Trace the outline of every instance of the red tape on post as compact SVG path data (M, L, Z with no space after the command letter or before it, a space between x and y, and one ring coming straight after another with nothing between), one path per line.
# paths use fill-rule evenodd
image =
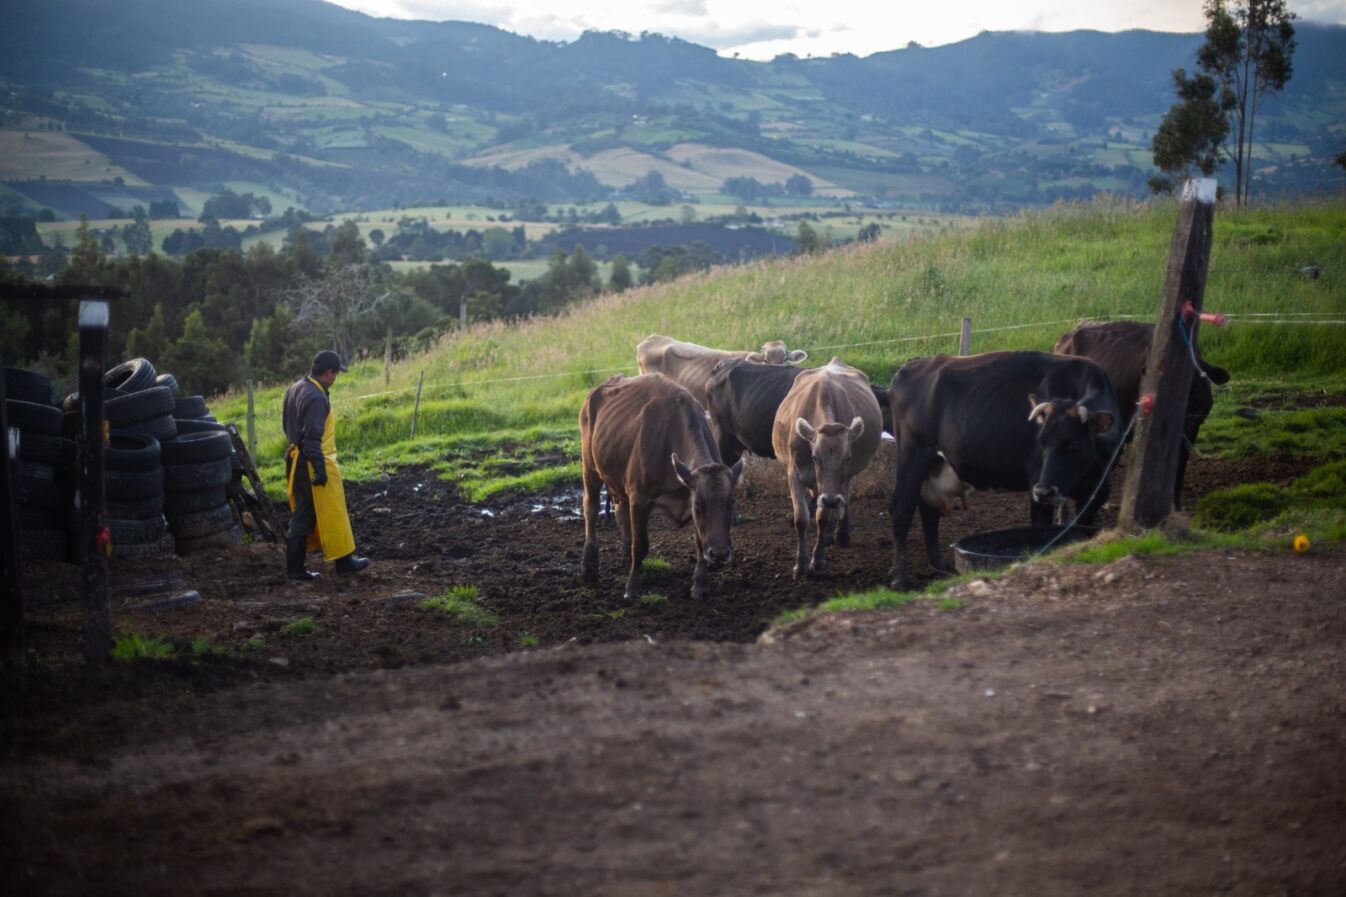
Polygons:
M1155 398L1153 394L1146 394L1139 399L1138 404L1139 409L1142 415L1147 417L1153 414L1155 404Z

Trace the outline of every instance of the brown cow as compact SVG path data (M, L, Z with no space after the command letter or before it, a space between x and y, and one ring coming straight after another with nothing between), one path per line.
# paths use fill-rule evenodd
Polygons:
M807 358L807 352L802 350L789 351L783 342L778 340L765 343L761 352L726 351L714 349L656 334L652 334L637 345L637 361L641 374L661 373L688 389L703 408L708 407L707 388L712 372L718 363L725 360L744 360L754 363L781 364L797 364Z
M826 366L801 372L776 413L771 439L778 461L786 467L798 545L794 576L826 572L825 546L834 540L843 547L849 544L850 532L849 496L852 479L869 465L879 445L882 426L882 411L865 374L834 357ZM817 534L811 562L807 554L806 539L808 520L816 499Z
M597 527L600 490L605 483L612 498L630 567L625 596L629 601L638 598L640 569L649 549L648 524L651 512L658 509L680 527L693 521L698 553L691 592L694 599L705 597L709 569L732 559L730 531L734 513L735 490L742 473L742 461L728 468L722 462L704 412L688 391L659 373L633 377L616 376L589 392L579 414L586 536L581 571L582 582L595 583L598 569Z

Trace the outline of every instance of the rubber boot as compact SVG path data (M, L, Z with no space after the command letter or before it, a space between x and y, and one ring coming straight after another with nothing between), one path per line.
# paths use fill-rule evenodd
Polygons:
M289 580L305 582L317 579L319 574L307 570L305 566L305 560L307 544L307 536L288 536L287 541L287 576Z
M357 556L354 551L350 554L334 561L336 573L345 574L355 573L365 569L369 564L369 559Z

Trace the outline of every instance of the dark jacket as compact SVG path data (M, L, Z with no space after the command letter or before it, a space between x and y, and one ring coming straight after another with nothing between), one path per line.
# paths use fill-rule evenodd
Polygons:
M318 465L323 463L324 458L321 447L321 441L330 409L330 401L327 391L305 377L293 384L286 392L283 404L282 424L288 443L299 446L299 454L311 463Z

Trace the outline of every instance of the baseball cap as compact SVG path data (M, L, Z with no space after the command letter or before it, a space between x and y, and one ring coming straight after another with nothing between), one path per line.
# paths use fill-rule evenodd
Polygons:
M312 366L312 373L318 375L333 370L341 372L347 372L348 368L342 364L340 358L336 352L331 350L322 350L315 355Z

